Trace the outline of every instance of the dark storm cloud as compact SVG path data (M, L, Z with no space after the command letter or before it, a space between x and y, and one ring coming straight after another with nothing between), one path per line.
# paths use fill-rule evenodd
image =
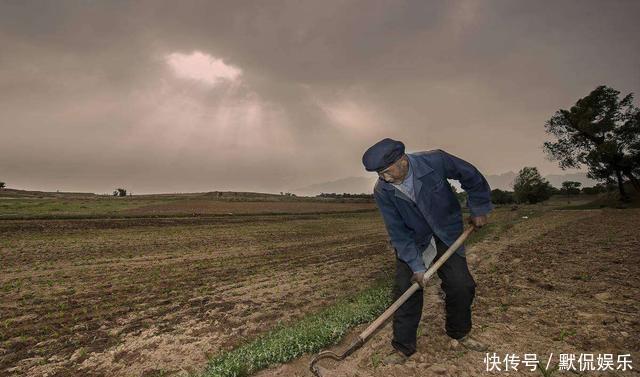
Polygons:
M555 2L474 1L438 2L335 1L327 2L179 2L137 1L13 2L0 3L0 178L12 187L77 190L104 192L123 184L135 192L189 191L223 189L279 191L323 181L364 174L360 161L363 149L386 135L406 141L409 150L444 148L473 162L489 175L534 164L547 173L559 171L552 162L545 161L539 145L545 140L543 125L556 109L569 106L601 83L610 85L626 93L640 89L640 53L637 21L640 4L630 1L596 2L575 1ZM242 72L238 79L222 79L214 84L179 77L166 59L171 53L191 59L195 50Z

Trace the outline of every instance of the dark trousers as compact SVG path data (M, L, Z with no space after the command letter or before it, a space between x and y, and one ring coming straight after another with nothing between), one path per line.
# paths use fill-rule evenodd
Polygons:
M476 283L470 273L465 258L454 253L440 268L437 272L442 282L441 287L445 294L446 321L445 326L446 332L451 338L459 339L469 333L472 327L471 316L471 307L475 294ZM408 356L416 352L417 330L421 317L423 305L423 290L421 289L415 293L395 312L393 320L393 347ZM409 266L396 257L396 270L393 294L395 300L412 285L411 280L413 273ZM449 248L439 239L435 237L437 253L436 260Z

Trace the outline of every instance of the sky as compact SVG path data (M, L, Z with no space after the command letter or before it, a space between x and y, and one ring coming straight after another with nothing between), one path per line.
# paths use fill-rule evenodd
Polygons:
M441 148L470 162L485 174L498 174L536 165L543 174L562 173L556 162L546 160L541 145L551 137L545 134L544 124L559 108L568 108L599 85L609 85L625 94L640 91L640 1L336 1L4 1L0 2L0 179L10 188L106 193L121 186L135 193L198 192L221 190L278 192L341 178L367 176L360 160L365 149L386 136L404 142L408 152Z

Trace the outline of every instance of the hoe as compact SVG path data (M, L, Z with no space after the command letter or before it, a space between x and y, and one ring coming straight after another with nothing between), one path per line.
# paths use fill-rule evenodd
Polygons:
M312 373L317 377L322 377L322 368L315 364L322 359L332 359L337 361L341 361L350 355L362 346L375 331L383 325L404 302L420 288L419 283L415 283L406 291L382 314L358 336L358 337L344 352L337 354L331 351L323 351L312 358L309 367ZM472 225L462 233L459 237L447 250L425 273L424 278L425 283L446 261L463 243L466 239L473 231L476 228Z

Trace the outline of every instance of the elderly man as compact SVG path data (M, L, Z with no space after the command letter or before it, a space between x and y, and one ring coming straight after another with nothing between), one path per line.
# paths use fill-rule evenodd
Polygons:
M468 195L468 206L471 213L470 221L479 228L487 223L487 215L493 208L490 199L490 188L484 177L473 165L442 150L405 154L404 143L386 138L370 147L364 154L362 160L366 170L378 173L379 179L374 186L374 197L382 216L396 255L396 266L394 294L396 299L415 281L422 286L424 273L434 259L439 258L464 230L460 205L447 180L451 179L458 180ZM466 348L477 351L486 351L486 346L469 335L472 327L471 310L476 284L468 269L463 245L442 266L438 271L445 297L446 322L445 329L448 336L459 341ZM422 313L423 291L419 290L396 311L393 321L393 352L383 359L384 364L400 364L416 352L417 330Z

